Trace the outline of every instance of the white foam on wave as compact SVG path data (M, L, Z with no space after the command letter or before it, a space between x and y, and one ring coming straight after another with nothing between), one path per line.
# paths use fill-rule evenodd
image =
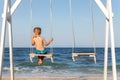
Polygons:
M11 69L9 67L5 67L4 66L3 71L9 71Z
M46 72L51 70L51 66L39 66L35 67L14 67L14 71L17 72L30 72L34 73L41 72ZM10 71L10 67L3 67L3 72L6 71L4 72L9 71Z
M23 71L28 71L32 69L25 67L27 68L19 67L14 67L14 71L20 71L18 72ZM10 71L10 67L3 67L3 71Z
M53 69L49 66L37 66L35 67L14 67L15 75L19 77L23 76L24 77L30 77L28 76L35 77L40 76L55 77L65 77L69 76L74 77L86 76L87 74L87 76L92 75L92 74L80 72L76 72L75 70L75 72L70 70L62 69ZM5 73L5 74L9 72L10 70L10 68L8 67L4 67L3 70Z

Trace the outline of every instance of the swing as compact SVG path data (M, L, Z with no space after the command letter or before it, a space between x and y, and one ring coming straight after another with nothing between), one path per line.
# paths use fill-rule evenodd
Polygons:
M86 52L88 53L84 52L86 53L82 52L84 53L79 52L75 52L74 48L75 50L75 39L74 28L73 23L72 10L72 1L70 0L70 10L71 24L73 37L73 42L72 55L72 59L75 63L75 58L77 58L81 56L86 56L95 58L94 59L94 63L96 63L96 45L95 47L96 43L95 40L94 27L94 19L92 7L92 1L90 0L90 9L92 20L92 30L93 40L94 52L92 53Z
M52 63L54 62L53 57L53 48L54 47L50 46L50 53L44 54L35 54L32 47L31 46L30 51L29 58L30 56L30 60L33 64L33 58L35 57L42 56L46 58L50 58ZM50 32L52 38L52 0L50 0ZM32 0L30 0L30 20L31 30L31 34L32 32Z

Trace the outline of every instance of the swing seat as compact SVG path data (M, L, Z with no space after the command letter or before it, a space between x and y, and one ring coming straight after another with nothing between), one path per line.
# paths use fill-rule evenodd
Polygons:
M95 58L94 59L94 63L96 63L96 53L72 53L72 58L75 63L75 58L77 58L81 56L86 56Z
M34 57L43 56L47 58L50 58L52 63L54 62L53 59L53 54L52 53L44 54L39 54L31 53L29 54L30 58L30 60L33 64L33 60L32 60Z

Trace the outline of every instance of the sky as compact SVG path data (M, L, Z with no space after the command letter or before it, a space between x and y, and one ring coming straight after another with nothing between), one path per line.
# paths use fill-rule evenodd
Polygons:
M34 27L37 26L41 27L42 29L42 33L41 35L48 41L50 37L50 0L33 0L32 7L33 12L32 27L30 25L30 0L22 0L21 4L19 6L13 15L12 18L13 28L12 26L13 32L13 46L16 47L29 47L31 46L30 41L31 40L30 36L32 36L33 32L31 32ZM70 13L69 4L69 0L52 0L52 11L53 15L52 19L53 25L53 39L54 37L53 47L72 47L73 45L73 41L71 23ZM72 5L73 19L75 35L75 39L76 47L93 47L92 29L91 20L92 20L90 12L90 4L89 0L72 0ZM93 0L93 8L94 18L95 32L96 46L99 47L104 47L105 37L105 16ZM114 22L115 40L115 45L116 47L120 47L120 36L119 38L120 32L120 9L120 0L112 0L113 9L114 15ZM0 16L1 16L2 15L4 0L0 0ZM5 46L7 47L8 45L8 34L6 34ZM1 26L2 18L0 17L0 35L1 33ZM105 6L105 0L100 0L102 1ZM15 0L11 0L13 5Z

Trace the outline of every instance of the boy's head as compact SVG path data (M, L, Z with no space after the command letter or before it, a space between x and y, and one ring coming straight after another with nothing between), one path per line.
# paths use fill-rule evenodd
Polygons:
M41 28L39 27L35 27L34 30L33 30L35 35L40 35L41 33Z

